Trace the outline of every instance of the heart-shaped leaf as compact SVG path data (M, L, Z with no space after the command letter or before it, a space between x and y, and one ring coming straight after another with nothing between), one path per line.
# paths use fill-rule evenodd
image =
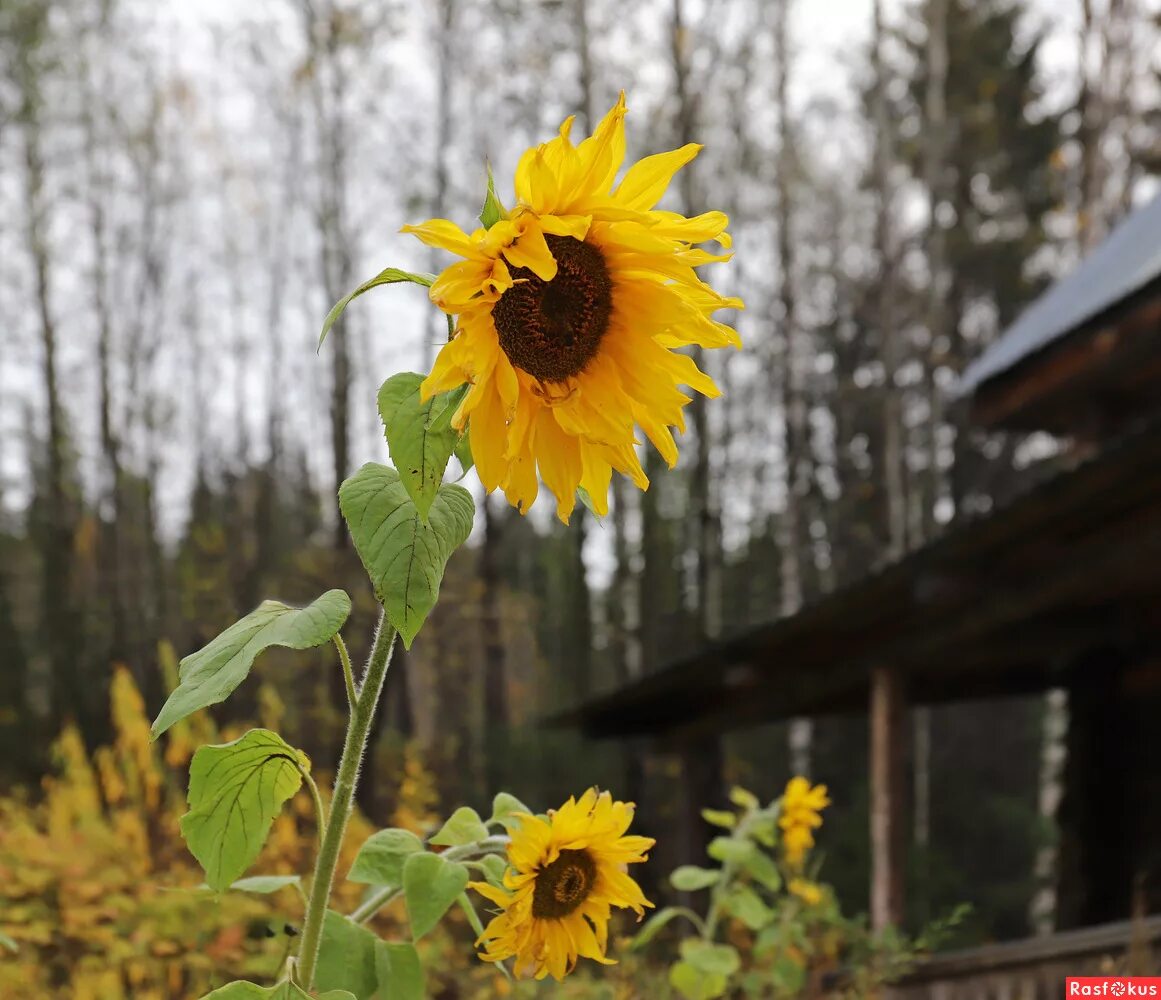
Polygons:
M363 565L370 576L377 598L408 649L435 602L449 556L471 533L474 505L469 491L454 485L440 485L425 524L403 485L396 470L369 462L341 485L339 492L340 507Z
M379 940L375 947L375 962L378 981L381 996L393 1000L426 1000L426 992L424 970L414 945L403 942L388 942Z
M714 1000L724 995L728 982L728 977L719 973L708 973L698 969L687 961L679 961L670 967L669 982L687 1000Z
M337 912L328 910L324 918L321 944L315 976L315 986L321 990L343 990L353 994L356 1000L367 1000L375 994L378 987L376 972L375 949L380 940L372 931Z
M486 839L488 833L487 829L477 812L469 807L459 807L430 840L431 844L439 846L462 846Z
M681 943L680 949L682 958L701 972L729 977L740 968L740 957L736 948L727 944L719 944L695 938L688 938Z
M410 856L405 863L403 871L403 883L413 940L417 941L435 927L441 918L465 888L469 879L468 869L462 864L448 861L439 855L424 852Z
M180 683L167 700L152 727L151 738L156 739L172 725L201 708L224 701L247 676L256 657L268 647L276 645L296 649L315 647L331 640L343 626L351 610L350 598L342 590L330 590L306 607L299 609L274 601L265 601L255 610L228 628L200 650L182 659L179 668Z
M531 810L516 797L506 792L498 792L494 798L492 814L487 824L499 824L510 831L521 823L518 814L531 814Z
M707 888L717 883L721 877L721 871L717 869L707 869L691 865L683 865L675 869L670 876L670 882L675 889L685 892L691 892Z
M433 397L426 402L420 402L420 386L425 376L410 372L394 375L382 384L378 396L378 406L392 460L404 486L425 523L449 461L463 434L451 426L451 417L463 396L458 390Z
M310 762L306 755L285 743L277 734L265 729L253 729L231 743L199 747L191 761L188 798L189 810L180 820L181 831L191 852L203 867L208 885L217 892L228 888L257 859L273 821L283 805L302 785L302 772L309 772Z
M419 837L407 830L392 828L375 832L363 843L347 877L350 881L381 886L401 887L403 866L408 856L423 851L423 844Z

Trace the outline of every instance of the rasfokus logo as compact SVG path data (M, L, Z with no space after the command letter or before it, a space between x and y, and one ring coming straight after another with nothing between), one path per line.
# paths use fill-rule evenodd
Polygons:
M1065 997L1161 997L1161 977L1069 977L1066 981Z

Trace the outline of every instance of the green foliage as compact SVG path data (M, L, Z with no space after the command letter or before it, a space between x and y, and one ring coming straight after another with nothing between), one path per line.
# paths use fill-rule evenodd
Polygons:
M709 811L707 819L730 833L713 839L706 851L721 867L682 866L671 873L671 884L680 891L710 890L704 918L688 909L674 907L663 909L646 922L632 943L635 951L657 940L663 930L684 916L695 932L678 943L679 958L669 967L669 983L684 1000L713 1000L720 997L788 998L801 996L810 978L824 970L836 973L838 956L844 956L843 985L835 995L857 997L876 995L882 987L909 972L918 956L930 949L963 916L959 912L912 940L899 933L871 935L863 920L843 917L831 890L810 880L797 860L792 864L779 854L781 799L763 806L757 796L739 787L729 793L736 812Z
M417 941L433 929L438 922L466 887L469 880L469 870L462 864L448 861L439 854L419 853L411 856L406 860L403 870L403 884L413 939Z
M689 865L683 865L671 872L670 881L674 888L684 892L695 891L707 888L715 884L720 880L721 872L715 869L707 869Z
M342 590L330 590L300 610L275 601L265 601L255 610L224 631L200 650L182 659L179 670L180 683L167 700L150 730L154 740L177 722L200 709L224 701L247 676L256 657L270 646L282 646L294 649L306 649L328 642L339 632L350 612L350 598Z
M475 810L468 807L459 807L431 839L430 844L442 846L461 846L485 839L488 833L487 828Z
M500 792L494 796L492 814L488 821L488 825L499 824L509 831L520 823L519 814L531 814L531 810L516 797L506 792Z
M378 981L383 995L391 1000L424 1000L427 996L423 967L415 947L411 943L377 941L375 947L375 965Z
M332 308L324 321L318 344L320 349L329 332L350 302L374 288L387 284L410 282L427 287L431 286L435 279L435 275L408 272L395 268L386 268L377 275L362 284L338 301Z
M423 843L416 835L407 830L393 828L376 832L364 842L348 875L350 881L382 886L400 887L403 883L403 867L408 856L423 851Z
M375 958L375 946L380 940L373 932L331 909L324 916L321 953L315 976L315 984L319 989L346 990L358 1000L369 1000L378 988Z
M239 981L224 986L205 996L202 1000L311 1000L311 996L291 982L284 982L272 987L264 988L249 982ZM317 1000L357 1000L350 993L339 990L317 994Z
M235 881L228 886L229 890L248 892L263 895L273 894L284 888L291 887L301 890L301 877L297 875L282 876L278 875L260 875L243 878Z
M466 387L433 397L425 402L420 401L420 388L424 376L409 371L393 376L383 383L378 395L378 407L393 463L406 490L424 523L442 482L448 461L459 445L463 434L451 427L451 419L466 393Z
M190 850L205 870L208 886L223 891L251 865L260 852L280 807L300 789L303 772L309 772L310 763L305 755L286 744L276 733L256 728L231 743L199 747L191 763L188 799L190 810L181 820L182 833Z
M670 969L668 982L687 1000L713 1000L724 995L728 984L728 976L718 972L707 972L699 969L687 961L682 960L675 963Z
M339 493L340 507L359 555L373 583L377 599L384 605L390 623L394 626L408 649L436 601L443 573L451 553L467 539L472 527L474 504L468 491L456 485L440 485L425 524L395 469L369 462L341 485Z

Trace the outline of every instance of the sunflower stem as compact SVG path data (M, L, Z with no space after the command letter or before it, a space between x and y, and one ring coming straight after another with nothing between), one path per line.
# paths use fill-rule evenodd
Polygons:
M381 612L361 688L352 706L329 815L321 843L311 888L297 964L299 985L309 991L312 987L321 945L321 934L344 833L353 808L359 766L367 746L371 723L382 691L397 630L387 622L385 612Z

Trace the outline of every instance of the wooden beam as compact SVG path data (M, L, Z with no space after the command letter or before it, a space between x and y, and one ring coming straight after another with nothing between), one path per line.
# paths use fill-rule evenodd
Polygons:
M902 679L897 669L882 666L872 669L870 692L870 813L871 869L870 904L872 930L879 930L902 923L904 914L904 841L905 820L903 804L905 718Z

